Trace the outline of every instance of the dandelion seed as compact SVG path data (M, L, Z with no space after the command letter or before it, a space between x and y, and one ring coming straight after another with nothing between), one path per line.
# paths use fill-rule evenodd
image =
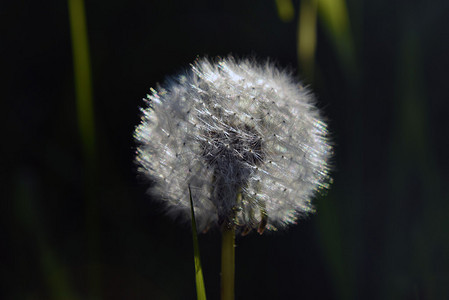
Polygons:
M145 100L147 105L142 111L142 122L136 128L134 135L139 144L136 157L140 172L157 183L152 190L166 205L168 212L174 216L189 216L190 205L187 187L191 187L197 221L200 228L208 228L214 225L233 224L244 234L255 228L260 234L266 229L275 230L296 222L297 218L314 211L311 201L316 191L327 187L328 177L328 160L331 154L331 148L328 142L326 125L314 103L314 97L308 90L296 83L290 75L277 69L270 63L260 65L250 60L239 60L230 57L214 61L198 59L185 74L167 82L165 86L153 91Z

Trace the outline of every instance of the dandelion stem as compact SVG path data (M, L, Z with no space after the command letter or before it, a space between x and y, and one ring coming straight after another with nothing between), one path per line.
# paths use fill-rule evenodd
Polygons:
M234 300L234 285L235 263L235 225L231 225L225 226L222 235L222 253L221 276L221 300Z

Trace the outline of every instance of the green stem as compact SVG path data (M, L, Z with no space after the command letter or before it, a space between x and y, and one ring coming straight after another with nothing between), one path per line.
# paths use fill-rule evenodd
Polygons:
M225 226L222 235L222 253L221 276L221 300L234 300L234 285L235 263L235 225L228 225L230 226Z

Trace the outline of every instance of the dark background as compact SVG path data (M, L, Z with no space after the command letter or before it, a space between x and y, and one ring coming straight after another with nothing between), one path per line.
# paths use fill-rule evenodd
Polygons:
M84 156L78 127L68 6L66 1L2 1L0 8L1 103L3 108L2 174L1 277L1 299L195 299L194 267L190 228L176 223L160 213L160 206L146 195L147 184L137 178L134 156L133 130L140 120L139 107L151 87L183 69L199 55L228 55L270 57L280 65L294 70L317 94L319 105L327 116L335 151L332 176L334 181L329 192L315 200L317 213L287 231L238 238L236 252L236 299L449 299L449 181L448 136L449 2L445 0L425 1L347 1L351 43L334 33L325 16L318 14L317 41L314 77L303 76L298 63L297 36L299 1L293 1L295 13L291 21L281 21L275 1L94 1L85 1L94 96L96 155L92 162ZM208 299L219 299L220 234L214 231L199 237Z

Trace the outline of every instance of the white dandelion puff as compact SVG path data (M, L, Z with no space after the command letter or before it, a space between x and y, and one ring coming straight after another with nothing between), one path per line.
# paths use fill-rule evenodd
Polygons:
M200 228L233 223L244 235L253 228L262 233L264 229L274 230L295 223L296 219L313 211L311 200L318 189L328 187L328 161L332 150L327 137L327 128L315 104L314 96L298 83L286 72L279 70L270 63L260 65L250 60L239 60L229 57L213 61L198 58L187 72L157 90L151 89L151 94L145 99L147 106L142 109L142 122L136 128L134 135L138 143L136 158L140 172L156 182L151 190L165 203L169 214L190 216L188 185L191 187L197 221Z

